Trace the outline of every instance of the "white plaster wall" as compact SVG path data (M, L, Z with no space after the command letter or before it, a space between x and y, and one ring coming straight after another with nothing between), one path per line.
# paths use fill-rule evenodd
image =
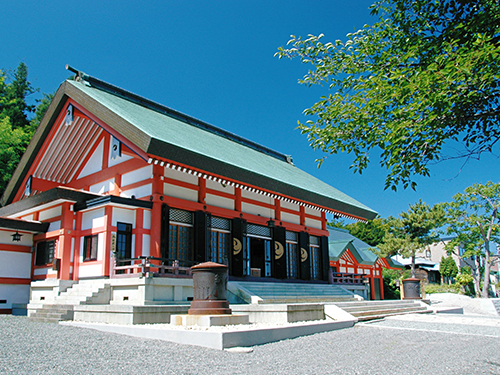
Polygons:
M213 206L220 207L232 210L234 210L234 199L231 199L214 195L210 194L206 194L206 203Z
M21 217L21 219L26 220L34 220L34 216L35 215L32 214L28 215Z
M191 201L198 201L198 192L199 191L182 187L181 187L167 183L165 183L164 186L164 194L172 197L179 198Z
M339 267L339 272L342 273L346 273L346 267Z
M29 302L30 290L30 285L0 284L0 299L5 299L7 303L5 304L0 304L0 309L8 309L12 308L12 304L19 304L21 303L26 304Z
M196 185L198 185L198 177L194 175L182 172L168 168L165 168L164 175L169 178L188 183Z
M104 181L100 182L89 187L89 191L93 193L103 194L113 190L115 185L115 180L114 178Z
M31 267L32 253L26 253L6 251L0 251L0 277L27 278L31 278ZM0 247L1 250L1 244Z
M103 275L102 274L102 265L100 264L94 264L92 265L80 265L79 268L79 278L94 277Z
M282 200L280 203L281 203L281 207L289 209L295 211L300 212L300 209L298 204L292 203Z
M102 261L103 260L104 252L104 233L99 233L98 236L98 248L97 259L98 261ZM83 249L83 243L81 246L81 249Z
M148 165L146 166L127 173L122 174L122 178L121 185L122 187L126 187L128 185L141 181L147 180L152 178L153 177L152 172L152 165Z
M308 227L312 228L321 229L322 227L322 225L321 221L312 219L306 217L305 220L305 226Z
M305 213L310 215L317 216L320 220L321 218L321 211L316 209L312 208L306 206L305 209Z
M143 233L142 240L142 255L145 256L149 256L150 254L150 235L144 234Z
M114 159L111 159L112 149L112 137L110 137L109 144L108 164L109 166L113 166L121 163L128 160L132 159L132 157L128 155L122 154L121 156Z
M105 212L104 208L98 208L98 209L82 213L82 230L85 230L95 228L103 227L105 223Z
M135 245L135 239L136 235L134 234L133 233L131 240L132 241L131 246L131 256L133 259L136 255Z
M143 213L144 213L143 220L143 225L144 229L150 229L151 227L151 211L149 210L144 210Z
M117 222L129 223L132 224L133 229L134 228L136 227L136 215L135 210L124 209L115 207L113 207L112 212L113 212L112 217L112 225L115 226L117 225Z
M257 215L264 216L262 217L274 218L274 210L267 208L247 203L243 202L242 203L242 212Z
M102 169L103 153L104 147L104 138L99 144L78 177L81 178L92 174L98 172Z
M234 187L234 186L227 185L224 187L221 183L214 181L210 180L206 180L206 186L207 188L223 192L234 195L235 188Z
M57 206L46 210L44 210L39 213L39 221L42 221L56 217L61 216L62 212L62 208L61 206Z
M295 215L284 212L281 212L281 221L287 222L300 225L300 217L299 215Z
M127 190L120 193L120 196L130 198L133 196L136 198L143 198L151 195L152 193L152 184L145 184L147 185L140 186L136 188Z
M27 246L32 247L33 245L33 236L32 234L24 233L19 233L22 234L21 239L19 242L13 242L12 239L12 235L16 233L16 231L10 230L0 230L0 250L2 249L1 244L16 245Z
M274 205L274 199L270 197L260 194L252 192L242 189L241 191L241 195L242 197L265 203L272 205Z

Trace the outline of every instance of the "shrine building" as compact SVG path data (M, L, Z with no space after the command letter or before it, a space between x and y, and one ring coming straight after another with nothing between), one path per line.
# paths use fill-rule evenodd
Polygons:
M230 280L312 283L335 283L332 273L364 274L370 286L370 298L383 298L381 267L384 261L357 249L352 239L333 239L327 227L327 214L363 221L375 218L377 212L296 167L288 156L134 94L73 69L76 78L62 83L1 199L0 218L0 311L12 310L14 304L29 301L30 286L50 285L52 296L40 296L41 301L51 298L81 280L125 278L140 274L152 277L169 275L189 278L189 267L200 262L211 261L228 265ZM175 300L189 298L189 292L176 290L169 299ZM31 301L37 296L32 290Z

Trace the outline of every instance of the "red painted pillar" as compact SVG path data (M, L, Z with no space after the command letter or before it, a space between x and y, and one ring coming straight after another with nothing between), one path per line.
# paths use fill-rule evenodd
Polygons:
M72 205L68 202L64 202L61 207L61 227L58 242L57 256L60 260L60 268L58 272L58 278L64 280L70 280L71 254L71 241L73 234L73 225L74 213L72 210Z
M369 299L374 300L375 298L375 286L374 281L375 283L375 279L374 275L370 275L370 288L371 298Z
M385 299L384 292L384 288L383 277L381 273L380 275L380 280L379 278L380 284L380 296L381 300L384 300Z
M73 270L72 279L77 281L79 278L80 255L81 234L82 216L82 212L78 212L74 215L76 216L75 225L75 232L73 238L75 239L74 244L73 266Z
M163 183L162 179L164 172L164 168L157 164L153 166L152 197L153 206L151 212L150 251L150 255L154 257L161 257L161 208L162 202L161 197L163 197Z
M110 275L111 248L112 224L112 213L113 207L109 206L105 206L105 213L104 234L103 232L104 238L104 243L103 266L103 275L108 276Z

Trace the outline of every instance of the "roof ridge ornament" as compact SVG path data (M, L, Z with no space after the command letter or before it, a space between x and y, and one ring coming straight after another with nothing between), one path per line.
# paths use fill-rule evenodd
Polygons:
M72 67L68 64L66 64L65 68L70 71L74 73L76 75L74 79L75 81L83 83L88 86L92 86L91 85L89 81L90 76L85 73L82 71L80 71Z

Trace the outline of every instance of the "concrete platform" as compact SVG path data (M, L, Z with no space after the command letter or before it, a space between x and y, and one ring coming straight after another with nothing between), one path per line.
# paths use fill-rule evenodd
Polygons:
M351 327L355 324L355 320L341 320L337 321L327 320L309 322L293 323L278 325L264 325L260 324L192 329L160 324L146 325L124 325L89 323L69 321L58 323L60 324L138 337L152 339L164 340L180 344L193 345L222 350L228 348L253 346L324 332L342 329Z
M232 325L249 324L249 316L245 314L245 315L226 314L224 315L189 315L186 314L182 315L171 315L170 320L170 324L174 326L181 326L185 327L196 326L202 327L223 326Z

